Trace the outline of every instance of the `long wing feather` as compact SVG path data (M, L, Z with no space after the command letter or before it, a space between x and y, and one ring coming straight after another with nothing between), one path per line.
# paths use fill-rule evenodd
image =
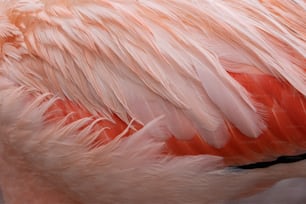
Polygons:
M42 200L36 202L66 203L137 202L150 201L154 202L187 203L219 202L243 198L242 193L254 193L254 187L270 185L277 180L292 177L305 177L305 162L289 165L282 165L263 170L236 172L226 169L218 171L220 165L232 165L272 159L279 155L305 152L306 117L305 26L305 1L267 1L153 0L63 0L0 0L0 180L5 196L11 203L18 202L17 196L32 199L40 194ZM189 156L204 153L224 156L224 164L214 156ZM189 155L185 157L177 157L170 153ZM217 198L214 194L216 189L221 193ZM21 185L14 185L17 180Z
M218 1L214 3L207 1L190 2L186 1L131 1L127 2L117 1L97 1L93 4L88 1L77 2L65 1L65 3L32 1L17 1L9 5L9 20L16 23L14 30L20 38L20 45L27 49L21 60L6 58L9 62L5 71L10 73L9 66L13 63L19 73L15 80L24 85L28 73L35 76L29 83L42 91L47 90L55 92L83 105L88 109L95 112L102 112L106 115L116 114L127 123L133 118L144 124L158 116L166 115L168 127L175 136L187 139L193 137L196 131L204 140L217 147L223 146L227 140L226 121L233 123L245 136L258 137L266 127L264 115L265 107L253 101L248 92L226 72L226 62L234 56L235 62L250 65L259 72L270 74L288 81L305 96L305 68L287 57L288 53L277 46L272 39L277 39L280 45L284 45L303 58L305 51L304 37L290 31L279 18L277 13L270 17L267 8L255 1L232 2ZM176 128L179 120L190 121L184 132ZM154 108L155 104L164 104L167 112ZM140 99L145 95L145 99L153 97L149 105ZM253 17L253 12L262 21L260 25ZM297 25L299 34L303 28ZM301 4L289 5L295 8ZM20 67L21 62L28 65ZM156 20L163 17L162 21ZM43 79L43 83L37 82ZM129 87L134 91L128 91Z
M278 165L260 170L236 171L232 169L218 169L224 165L220 157L205 155L178 157L171 155L161 156L169 134L162 117L149 122L144 128L129 137L118 137L106 144L95 148L87 148L101 131L86 123L95 124L96 120L89 116L84 115L72 123L65 124L70 119L66 117L59 120L46 120L51 115L55 114L49 109L60 100L53 97L51 93L37 98L32 97L33 91L20 87L6 79L0 78L0 94L1 98L0 115L0 133L6 137L0 137L0 168L1 172L0 182L3 189L5 201L13 204L23 202L34 203L65 203L69 204L90 203L94 204L105 203L133 203L137 202L148 203L204 203L221 203L242 198L248 195L252 195L280 180L293 177L305 177L306 162L302 162L286 165ZM257 198L263 198L260 193Z

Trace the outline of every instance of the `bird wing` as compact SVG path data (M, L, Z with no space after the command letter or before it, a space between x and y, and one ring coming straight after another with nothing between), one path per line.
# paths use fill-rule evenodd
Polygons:
M257 137L264 141L280 137L278 133L285 134L281 127L288 122L294 126L292 139L306 133L304 127L297 129L305 122L292 122L288 105L305 106L305 50L305 28L300 21L305 15L305 3L301 1L288 2L226 1L126 1L61 1L17 1L8 5L8 24L13 28L7 28L7 38L18 42L18 47L7 44L4 48L8 54L3 69L15 82L42 92L50 92L83 108L93 115L101 115L110 121L134 128L133 123L137 123L140 127L163 115L166 129L177 139L174 143L189 141L200 144L200 148L205 151L211 147L212 153L218 148L242 146ZM304 108L297 121L306 121ZM11 70L12 63L17 69ZM246 146L253 151L257 148ZM191 149L195 149L194 145L189 145ZM18 50L20 56L15 56Z
M227 166L265 160L284 154L294 154L300 151L305 152L305 114L305 1L264 1L156 0L152 1L140 0L0 0L0 181L5 201L12 203L28 202L35 203L162 203L215 203L239 199L277 181L291 177L305 177L305 162L277 165L264 169L236 171L232 169L215 170L224 165L219 157L204 154L223 155ZM265 193L249 199L244 201L260 200ZM174 154L188 154L183 158Z

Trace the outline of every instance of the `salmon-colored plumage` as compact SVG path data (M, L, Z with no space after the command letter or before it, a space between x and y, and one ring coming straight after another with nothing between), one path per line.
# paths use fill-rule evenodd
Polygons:
M242 170L237 171L232 167L260 162L272 161L281 156L293 156L306 153L306 4L303 0L284 1L280 0L194 0L138 0L0 0L0 186L6 203L65 203L69 204L130 203L219 203L277 202L279 192L293 196L293 190L282 185L287 182L302 186L299 182L306 178L306 162L302 161L290 164L279 164L264 169ZM260 192L276 183L275 187L265 192Z
M277 156L286 155L297 155L305 152L306 144L305 138L306 132L306 116L305 112L306 102L305 97L287 84L269 76L259 75L251 76L244 74L233 74L234 78L242 84L253 96L255 100L265 105L266 107L270 107L269 111L264 114L268 123L268 128L256 139L246 137L230 124L228 126L231 135L231 139L223 148L217 149L206 144L197 137L189 141L181 141L173 140L170 142L174 152L181 154L194 153L192 154L205 153L223 156L228 164L241 164L271 160ZM185 147L186 144L189 148Z

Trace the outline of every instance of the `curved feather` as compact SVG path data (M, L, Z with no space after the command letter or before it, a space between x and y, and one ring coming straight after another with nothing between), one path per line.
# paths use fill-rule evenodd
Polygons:
M223 167L227 165L245 164L251 162L270 160L280 155L305 152L306 117L305 26L306 6L305 1L217 0L151 0L0 0L0 182L6 202L20 203L19 197L38 203L123 203L148 202L161 203L215 203L232 200L245 201L244 197L254 194L259 187L267 187L277 181L292 177L305 177L305 162L271 167L267 169L238 172ZM217 157L213 155L223 156L224 163Z
M270 74L288 81L305 96L305 68L302 62L297 63L292 59L285 56L289 55L272 40L276 38L279 44L289 48L303 59L305 51L305 40L303 35L298 36L289 29L280 18L279 14L270 15L266 6L254 1L243 1L239 3L228 1L217 1L213 3L209 1L133 1L129 2L117 1L81 1L50 2L32 1L16 1L9 5L8 20L15 25L14 30L21 39L19 43L26 50L21 59L7 58L8 64L4 64L2 69L7 72L12 63L16 68L15 80L22 84L28 83L32 86L43 91L47 90L59 94L85 106L89 111L102 112L106 115L116 114L127 124L132 117L143 124L164 114L170 131L180 139L189 139L196 133L209 143L217 147L224 146L227 140L226 121L230 122L245 135L251 137L258 137L266 128L264 112L266 108L253 100L251 94L226 72L234 69L226 63L234 56L235 62L251 66L259 73ZM177 124L183 120L186 128L177 128ZM261 21L260 25L253 17L254 12ZM28 74L32 76L30 81L25 82ZM165 110L156 107L164 104ZM288 6L295 7L304 5L300 4ZM302 27L297 25L299 34ZM303 13L300 8L297 16ZM238 69L238 73L246 70Z

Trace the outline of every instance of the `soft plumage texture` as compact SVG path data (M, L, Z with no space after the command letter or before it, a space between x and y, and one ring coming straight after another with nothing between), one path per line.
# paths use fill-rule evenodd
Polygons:
M0 177L1 186L7 203L20 203L20 197L27 203L165 203L217 203L239 199L284 178L305 177L305 162L275 166L265 170L235 171L225 168L221 158L209 155L188 156L180 157L167 154L168 139L175 137L175 141L184 141L196 138L208 148L222 148L229 143L237 149L250 148L243 138L272 138L287 147L286 153L305 152L304 140L305 126L305 58L306 50L305 1L210 0L138 0L0 0ZM271 159L269 147L264 146L265 151L258 151L255 143L253 160ZM265 78L271 82L271 92L262 94L260 90L254 91L254 84L267 84ZM299 104L300 112L294 111L300 121L294 122L289 104ZM269 128L280 129L286 138L286 142L277 140L280 136ZM234 164L249 162L241 156L233 155L238 158ZM290 131L283 127L288 120L292 126ZM214 154L219 154L223 149L213 149ZM273 91L273 87L282 87L285 89ZM264 94L272 97L258 100ZM221 153L225 157L231 152Z
M10 75L16 82L30 86L44 92L54 92L83 105L92 112L102 112L105 116L114 112L127 124L131 117L144 124L161 115L166 115L169 130L179 138L189 139L197 132L209 143L218 147L223 146L227 139L226 121L233 123L241 132L250 137L257 137L266 127L264 121L264 108L252 100L249 93L226 72L227 69L240 72L251 66L255 72L270 74L287 81L305 95L305 71L304 60L294 60L291 55L305 60L304 26L295 23L304 17L303 3L287 2L289 8L296 8L299 12L290 12L290 15L295 15L289 25L294 24L296 28L293 33L280 19L282 14L268 12L268 8L274 9L273 1L262 4L257 1L181 1L11 1L2 3L5 15L2 20L12 22L3 24L8 27L2 30L4 36L10 40L2 45L7 56L2 66L3 71ZM232 61L241 65L241 70L225 66Z
M94 131L90 125L80 132L80 128L92 118L84 118L65 126L65 121L51 122L42 122L48 108L57 99L47 94L34 100L29 96L32 92L30 90L22 89L11 84L0 90L1 99L0 118L1 147L1 183L7 203L26 203L89 203L93 204L106 203L204 203L221 203L239 198L245 194L250 195L280 179L294 177L305 177L306 162L302 162L290 165L281 165L272 167L267 170L239 171L228 169L220 169L223 165L222 158L206 155L179 157L161 155L168 132L163 126L162 118L158 118L152 121L141 130L126 138L117 138L106 144L90 150L87 146L95 139L96 135L100 130ZM13 128L10 124L16 124Z
M244 204L265 203L293 203L295 204L304 203L306 200L305 190L306 186L306 179L304 178L294 178L290 179L285 179L275 184L272 188L265 191L254 196L249 197L249 198L233 201L232 204Z

